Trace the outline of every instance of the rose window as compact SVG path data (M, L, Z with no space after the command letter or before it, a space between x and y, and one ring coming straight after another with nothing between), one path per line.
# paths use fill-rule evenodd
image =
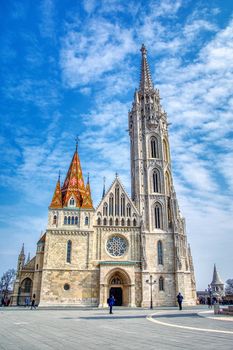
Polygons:
M107 242L107 243L106 247L109 254L113 256L123 256L127 249L127 240L122 237L116 236L112 236Z

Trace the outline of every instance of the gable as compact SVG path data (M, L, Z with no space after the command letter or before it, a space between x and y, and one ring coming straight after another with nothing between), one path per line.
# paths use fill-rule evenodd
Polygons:
M126 226L140 226L140 219L141 217L137 209L124 188L118 177L116 177L112 184L96 209L95 218L97 225L101 225Z

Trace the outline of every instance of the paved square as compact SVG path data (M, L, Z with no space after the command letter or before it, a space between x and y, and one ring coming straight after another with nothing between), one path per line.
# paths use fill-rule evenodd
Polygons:
M21 308L0 308L0 349L14 350L19 349L41 350L48 349L141 349L199 349L216 349L233 350L233 319L229 318L225 320L213 319L213 313L201 313L205 310L196 308L186 309L180 312L174 308L159 309L153 310L115 308L113 315L109 315L107 309L79 309L51 310L41 309L33 310Z

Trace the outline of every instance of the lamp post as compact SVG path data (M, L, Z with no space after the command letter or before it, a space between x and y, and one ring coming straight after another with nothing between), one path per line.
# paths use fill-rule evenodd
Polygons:
M150 293L151 297L150 304L150 309L153 309L153 300L152 287L156 282L156 280L152 281L152 275L150 275L150 279L145 281L147 282L146 283L150 285Z

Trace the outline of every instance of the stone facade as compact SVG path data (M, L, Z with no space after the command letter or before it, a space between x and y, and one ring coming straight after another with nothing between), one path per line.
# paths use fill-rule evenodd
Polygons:
M139 89L135 93L132 108L129 114L129 132L131 144L131 188L132 198L127 194L118 176L114 180L108 191L103 193L103 197L99 205L94 210L91 198L89 180L85 186L77 150L75 152L62 188L59 179L49 208L47 229L38 242L36 256L25 264L24 250L19 256L17 277L14 289L13 303L22 303L24 298L35 294L37 302L40 306L74 305L106 307L109 294L114 294L117 305L145 307L150 305L151 291L147 281L151 278L156 282L152 290L153 304L159 306L176 304L176 295L180 292L184 295L184 304L194 304L196 300L195 279L191 251L187 243L185 222L180 213L173 184L169 144L167 116L160 103L159 91L153 87L148 64L146 48L142 46L141 80Z

